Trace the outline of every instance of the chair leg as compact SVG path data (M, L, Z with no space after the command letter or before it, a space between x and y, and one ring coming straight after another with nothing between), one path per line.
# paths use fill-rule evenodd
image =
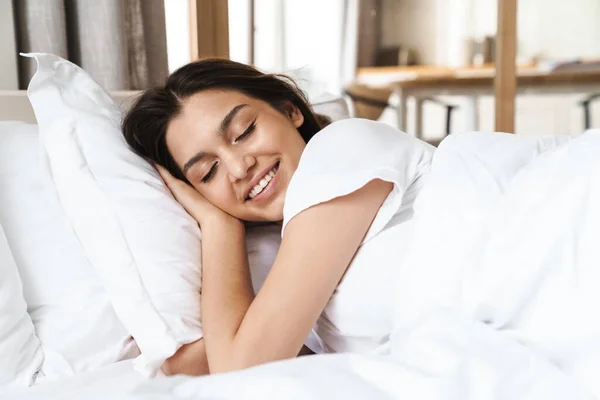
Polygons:
M452 113L454 109L456 106L451 105L447 105L446 107L447 111L446 116L446 136L448 136L451 132L451 121Z
M584 111L584 124L585 130L586 130L590 129L591 125L590 108L590 102L585 100L582 104Z
M591 113L590 106L592 102L598 99L600 99L600 93L597 93L590 95L578 104L580 104L583 108L584 112L584 122L585 130L587 130L591 128Z

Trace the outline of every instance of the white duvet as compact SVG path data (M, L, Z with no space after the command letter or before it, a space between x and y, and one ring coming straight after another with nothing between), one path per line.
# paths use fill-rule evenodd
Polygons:
M390 340L390 355L325 355L272 364L231 374L202 378L174 378L155 381L142 386L126 398L188 398L385 399L569 399L592 398L600 394L600 133L591 131L581 136L518 136L499 134L470 133L450 137L437 150L430 175L416 202L413 241L405 261L398 269L395 330Z
M505 399L582 399L600 396L600 132L590 132L580 136L520 136L474 133L451 136L437 150L431 172L415 204L414 231L410 250L396 277L395 329L391 337L389 355L319 355L270 364L234 373L199 378L181 377L163 378L144 383L128 394L119 393L123 399Z
M455 342L464 353L483 345L479 354L497 354L523 376L529 375L548 387L559 384L561 374L594 395L600 395L600 258L600 133L591 131L581 136L528 137L499 134L464 134L445 141L436 155L430 180L421 193L416 211L417 218L414 244L397 280L396 325L393 343L396 356L406 360L411 351L405 344L424 341L433 346L443 338L436 329L427 333L437 335L433 340L426 339L418 328L429 316L456 315L452 320L465 319L454 332ZM502 370L492 370L495 382L502 383ZM491 368L502 364L499 359L489 358ZM514 352L520 352L522 360L511 358ZM555 374L540 373L544 370L557 369ZM440 333L449 324L440 324ZM436 354L429 360L435 363Z

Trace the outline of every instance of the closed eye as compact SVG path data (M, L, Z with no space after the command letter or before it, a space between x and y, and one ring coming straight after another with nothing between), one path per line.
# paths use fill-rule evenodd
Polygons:
M237 137L234 141L236 143L242 140L243 140L253 133L256 127L256 118L250 125L241 135Z
M208 172L201 180L202 183L205 183L209 181L214 175L216 173L217 167L218 162L215 161L212 166L210 170Z

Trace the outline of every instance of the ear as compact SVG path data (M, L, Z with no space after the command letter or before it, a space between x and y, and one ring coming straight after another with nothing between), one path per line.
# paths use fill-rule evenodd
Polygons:
M290 102L285 106L286 113L289 118L295 127L298 128L304 123L304 117L299 108L294 105L294 104Z

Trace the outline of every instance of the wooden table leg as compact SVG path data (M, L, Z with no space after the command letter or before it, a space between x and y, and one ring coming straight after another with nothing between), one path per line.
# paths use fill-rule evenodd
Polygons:
M394 91L397 96L397 103L396 107L397 117L397 121L398 129L406 133L407 129L406 116L407 118L407 95L405 91L401 88L395 88Z
M495 130L501 132L514 133L515 125L515 100L517 84L516 75L517 17L517 0L498 0L498 18L495 51L496 55L495 94Z
M423 105L424 101L423 99L419 97L415 97L415 137L421 139L423 138Z

